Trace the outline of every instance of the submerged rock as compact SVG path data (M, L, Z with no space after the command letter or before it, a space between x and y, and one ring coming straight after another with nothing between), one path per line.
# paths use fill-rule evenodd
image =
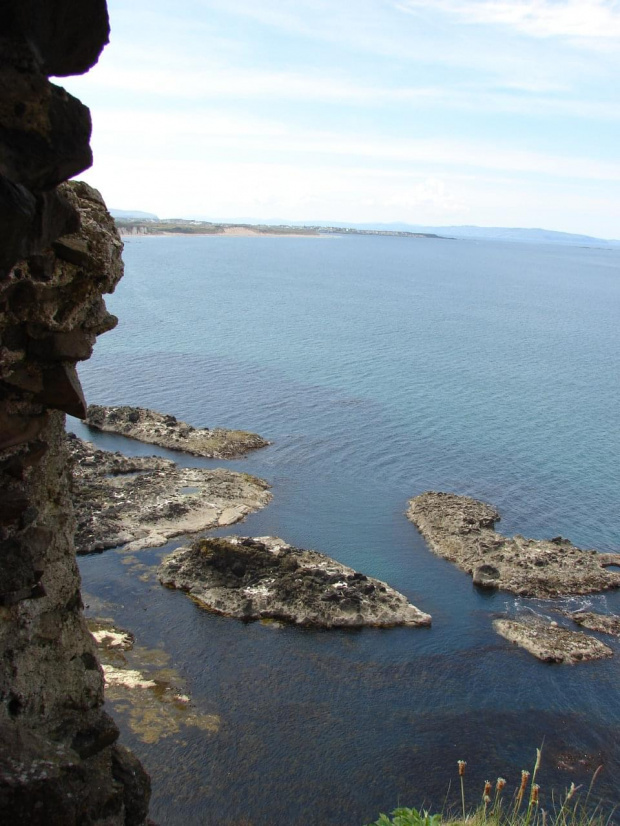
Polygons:
M193 704L182 676L171 666L169 654L161 648L147 648L137 644L132 633L116 626L108 619L90 619L87 624L96 642L104 676L106 701L118 715L123 717L135 736L145 743L154 744L165 738L177 740L179 748L187 729L196 728L206 733L216 733L220 726L220 717L216 714L203 712Z
M525 621L503 619L495 620L493 624L496 631L507 640L520 646L543 662L554 663L575 663L614 656L612 650L599 640L583 633L564 629L555 622L548 623L536 618Z
M480 587L497 588L521 595L542 598L591 593L620 587L620 572L607 570L607 566L620 565L620 554L598 553L592 550L582 550L560 536L550 540L527 539L521 536L505 537L494 530L495 523L500 520L500 514L490 505L471 498L448 493L426 492L410 500L407 516L416 526L434 552L455 564L473 577L474 583Z
M169 415L143 408L126 406L115 407L90 405L87 410L85 422L89 427L102 431L115 433L144 442L206 458L234 458L243 455L249 451L266 446L270 443L258 435L243 431L223 429L196 428Z
M400 625L429 626L432 618L411 604L405 597L381 581L365 576L319 552L296 548L276 537L225 537L199 540L189 547L178 549L164 559L159 569L159 579L162 584L185 591L202 605L217 613L245 620L275 619L296 624L323 627L355 627L370 626L387 627Z
M587 629L616 636L620 636L620 617L615 615L605 615L592 612L575 612L568 615L577 624Z
M78 554L87 554L126 544L130 550L163 545L170 537L233 524L248 514L265 506L272 499L267 482L249 475L221 469L178 468L172 461L158 457L126 457L121 454L103 451L69 433L67 442L73 461L73 484L72 497L77 518L76 549Z

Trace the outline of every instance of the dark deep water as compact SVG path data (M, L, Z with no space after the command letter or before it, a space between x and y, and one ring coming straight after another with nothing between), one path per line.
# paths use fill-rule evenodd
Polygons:
M295 544L315 549L388 582L433 616L433 628L323 632L243 623L210 615L182 594L161 588L152 573L164 549L141 551L132 559L115 550L80 560L89 610L133 631L140 645L165 650L198 711L220 718L216 732L186 725L146 743L125 704L114 709L125 738L154 776L152 817L161 824L352 825L369 822L399 803L441 808L451 781L456 792L456 760L466 758L471 802L478 801L484 779L502 775L514 784L543 741L542 794L586 781L602 761L599 793L620 804L620 738L619 643L613 639L614 659L572 667L544 665L495 635L490 622L497 615L532 610L549 614L549 604L476 591L468 577L432 554L404 515L407 499L426 489L450 490L488 500L503 512L502 531L535 536L565 535L584 547L619 550L620 253L613 250L374 237L312 238L168 238L130 239L125 250L126 276L107 306L122 318L118 329L102 337L81 374L89 402L149 406L198 425L251 429L274 441L272 446L226 466L262 476L273 485L274 502L228 533L276 534ZM134 453L166 452L114 436L89 434L78 422L69 427L108 448ZM562 602L562 607L620 611L620 593ZM169 454L182 464L225 464Z

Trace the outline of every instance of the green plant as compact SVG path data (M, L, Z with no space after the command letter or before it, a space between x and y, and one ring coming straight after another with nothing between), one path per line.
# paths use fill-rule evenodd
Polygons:
M511 799L505 800L503 795L508 784L504 778L497 778L494 791L492 782L487 780L484 785L481 802L468 810L466 806L465 785L464 781L466 761L458 760L458 773L460 784L461 802L459 815L452 812L432 815L425 811L402 807L395 809L390 816L383 814L370 826L612 826L614 810L605 815L600 804L593 806L589 804L593 786L603 767L599 766L593 776L584 801L580 800L579 789L573 782L558 804L553 798L549 812L540 806L540 786L536 781L541 762L542 750L537 748L535 765L532 772L522 770L520 781Z
M441 814L430 815L427 811L420 812L414 808L401 807L394 810L391 814L391 818L384 814L381 814L378 820L373 823L372 826L440 826L441 822Z

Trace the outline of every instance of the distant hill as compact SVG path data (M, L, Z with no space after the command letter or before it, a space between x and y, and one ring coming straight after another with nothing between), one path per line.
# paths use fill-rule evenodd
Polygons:
M393 229L422 232L433 232L446 236L462 239L491 240L533 243L546 243L585 246L620 246L620 242L586 235L569 233L535 228L515 228L464 226L452 226L430 227L395 223L397 224L377 225L377 228Z
M389 223L340 224L340 225L360 230L373 230L393 232L400 232L434 234L458 239L491 240L530 243L558 244L578 246L598 246L620 248L620 240L614 240L602 239L590 236L535 228L515 228L464 226L426 226L395 222ZM317 221L315 222L294 222L298 225L331 226L333 222Z
M127 210L113 209L112 207L109 211L113 218L133 220L144 220L148 221L152 220L155 221L159 220L158 216L152 213L134 210Z

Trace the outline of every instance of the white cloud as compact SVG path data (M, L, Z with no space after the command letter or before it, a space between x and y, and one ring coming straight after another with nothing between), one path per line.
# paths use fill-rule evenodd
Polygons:
M614 101L589 99L571 92L567 86L560 83L523 77L490 84L481 79L447 85L392 86L367 84L357 78L326 71L305 72L288 70L245 69L229 66L203 66L193 71L177 70L173 73L156 67L131 65L103 67L91 76L65 79L63 85L76 96L91 100L94 93L113 101L129 94L142 96L141 108L156 98L163 109L169 101L177 109L179 104L197 104L224 101L228 104L265 99L272 104L294 102L340 104L359 107L372 106L383 108L393 105L414 104L418 110L422 108L511 113L549 117L555 115L615 121L620 120L620 109Z
M108 153L97 168L83 176L102 191L110 207L151 210L163 217L201 217L214 220L236 219L244 216L260 219L380 222L400 221L431 225L473 223L496 226L542 226L553 229L588 233L602 237L617 237L616 201L606 190L587 183L578 187L560 180L548 181L543 188L539 181L514 176L464 175L457 169L437 175L359 166L346 169L324 164L304 167L295 162L223 161L206 153L202 160L176 158L162 166L155 167L152 161L139 155L132 159L123 154Z
M394 5L401 10L411 12L429 8L455 16L469 23L503 25L535 37L558 37L584 39L620 39L620 3L616 0L431 0L404 0Z
M154 66L146 68L134 65L127 67L104 67L92 76L84 79L70 79L63 84L78 93L82 82L90 91L134 93L173 99L195 101L214 99L244 100L258 98L266 98L276 101L296 101L345 102L352 104L363 104L371 102L433 99L444 96L445 91L437 87L414 87L392 88L369 85L332 72L249 69L218 65L204 66L188 72L178 68L174 73Z
M595 230L595 220L608 227L616 218L620 165L614 152L620 117L618 94L620 0L356 0L356 4L317 0L194 0L187 6L109 0L113 30L112 43L89 75L59 81L93 108L95 167L88 178L103 188L114 206L142 208L165 214L341 219L500 224L535 223L563 228L560 218L544 220L543 207L559 216L573 210L573 229L584 229L589 208L598 214L588 229L596 235L618 230Z
M101 190L109 205L121 208L144 208L163 216L202 216L216 220L244 216L290 220L421 220L450 222L467 212L467 200L455 192L453 187L445 178L438 176L392 174L380 169L344 169L320 164L305 168L295 163L254 161L250 162L212 160L176 159L153 175L153 165L139 156L132 162L124 155L112 155L108 153L101 166L82 177ZM127 191L126 180L132 180L132 194Z
M101 157L122 143L126 152L168 160L173 152L197 160L207 153L223 158L233 152L243 159L285 155L301 166L330 159L334 166L359 165L361 161L399 167L405 172L412 164L424 173L444 167L455 167L463 171L474 169L580 180L620 181L620 164L578 156L527 150L505 144L451 139L409 139L323 130L302 130L278 121L231 115L214 110L170 113L155 110L134 112L108 110L97 114L94 124L94 146Z

